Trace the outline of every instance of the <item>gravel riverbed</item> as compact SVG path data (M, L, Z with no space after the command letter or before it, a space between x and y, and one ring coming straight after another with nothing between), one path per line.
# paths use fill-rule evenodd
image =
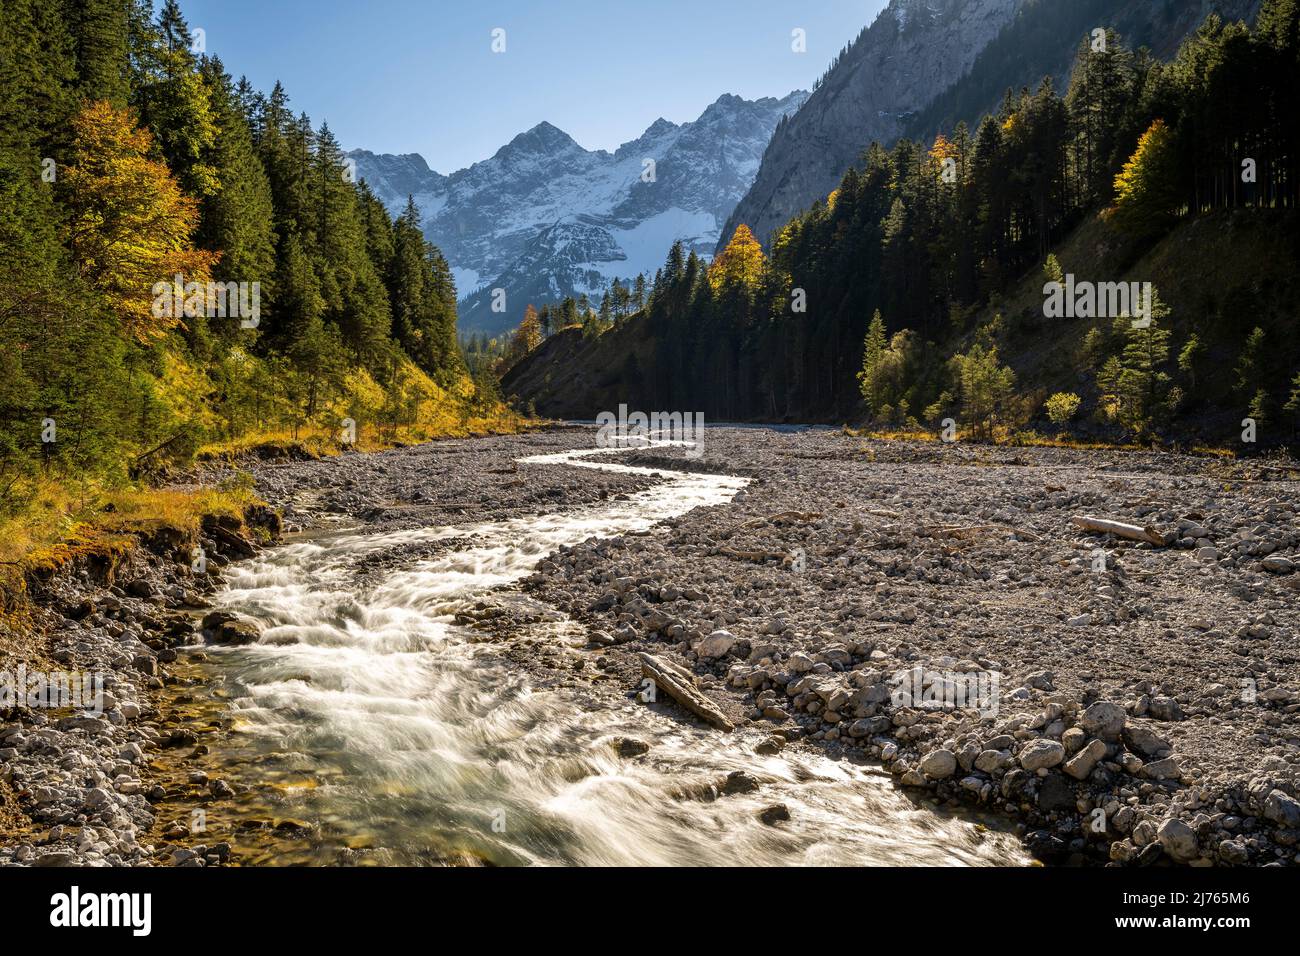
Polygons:
M1046 862L1219 865L1295 864L1300 833L1300 529L1293 481L1219 459L1166 454L869 441L830 429L709 428L699 457L669 447L613 453L608 460L642 467L726 473L751 479L730 504L693 510L644 534L591 540L545 557L532 576L463 616L535 683L607 698L644 694L644 654L681 666L722 723L768 730L768 748L813 747L847 761L878 761L917 799L977 807L1012 819L1030 851ZM240 639L238 622L202 622L204 593L215 587L220 568L200 578L166 546L138 549L107 581L85 567L56 578L39 596L36 652L9 635L1 665L102 672L107 688L100 717L23 710L0 715L0 864L211 864L226 862L230 849L181 840L156 763L195 750L196 741L153 707L177 657L204 641ZM514 460L595 444L594 428L564 428L524 435L443 442L375 454L247 466L289 532L342 526L389 531L582 508L645 489L654 478ZM512 641L517 624L562 610L585 630L585 642ZM1085 533L1069 521L1079 514L1155 526L1169 543L1159 546ZM226 783L196 776L185 784L191 798L224 800ZM215 532L205 543L217 565L240 556L241 547ZM409 546L371 559L397 565L423 556ZM665 693L648 706L695 720ZM217 480L227 469L206 465L198 479Z

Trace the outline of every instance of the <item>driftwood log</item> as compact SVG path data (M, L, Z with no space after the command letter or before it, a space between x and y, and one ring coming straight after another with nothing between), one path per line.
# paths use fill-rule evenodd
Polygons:
M642 676L651 679L657 688L665 693L686 709L711 725L725 731L732 731L735 727L718 706L696 687L696 677L684 668L665 658L640 651L638 655L642 666Z
M1141 526L1089 516L1075 516L1070 519L1078 527L1086 531L1099 534L1112 534L1118 537L1141 542L1146 542L1163 547L1166 543L1164 534L1151 525Z

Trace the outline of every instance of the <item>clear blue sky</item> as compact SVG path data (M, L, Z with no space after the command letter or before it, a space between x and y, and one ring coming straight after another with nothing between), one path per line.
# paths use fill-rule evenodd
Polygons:
M204 29L208 52L218 54L234 77L244 74L264 92L281 79L296 111L306 111L317 125L325 118L344 147L394 153L420 152L433 168L444 174L489 156L512 137L546 119L586 147L611 149L637 136L660 115L676 123L692 120L724 91L745 97L782 96L796 88L809 89L834 55L876 16L887 0L179 0L191 27ZM807 53L791 52L791 30L806 30ZM506 53L491 53L491 30L506 30Z

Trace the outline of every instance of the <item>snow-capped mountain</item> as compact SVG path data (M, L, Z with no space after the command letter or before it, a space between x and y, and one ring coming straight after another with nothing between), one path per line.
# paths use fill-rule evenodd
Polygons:
M672 243L679 239L701 255L710 256L731 211L753 182L765 149L780 119L796 111L808 94L798 90L781 99L748 100L724 94L695 121L677 125L660 117L639 137L613 152L584 149L563 131L545 122L515 137L491 158L446 176L430 170L420 155L377 155L364 150L350 151L358 173L392 212L400 212L412 194L422 213L425 233L447 255L461 298L460 329L497 334L518 324L526 307L585 293L597 301L612 279L628 279L660 268ZM505 312L492 312L494 289L505 289Z

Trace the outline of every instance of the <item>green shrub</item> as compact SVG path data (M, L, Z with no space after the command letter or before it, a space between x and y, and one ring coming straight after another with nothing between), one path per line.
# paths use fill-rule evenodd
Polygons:
M1077 394L1066 392L1057 392L1047 399L1045 407L1049 420L1054 424L1062 426L1068 423L1077 413L1081 403L1081 399Z

